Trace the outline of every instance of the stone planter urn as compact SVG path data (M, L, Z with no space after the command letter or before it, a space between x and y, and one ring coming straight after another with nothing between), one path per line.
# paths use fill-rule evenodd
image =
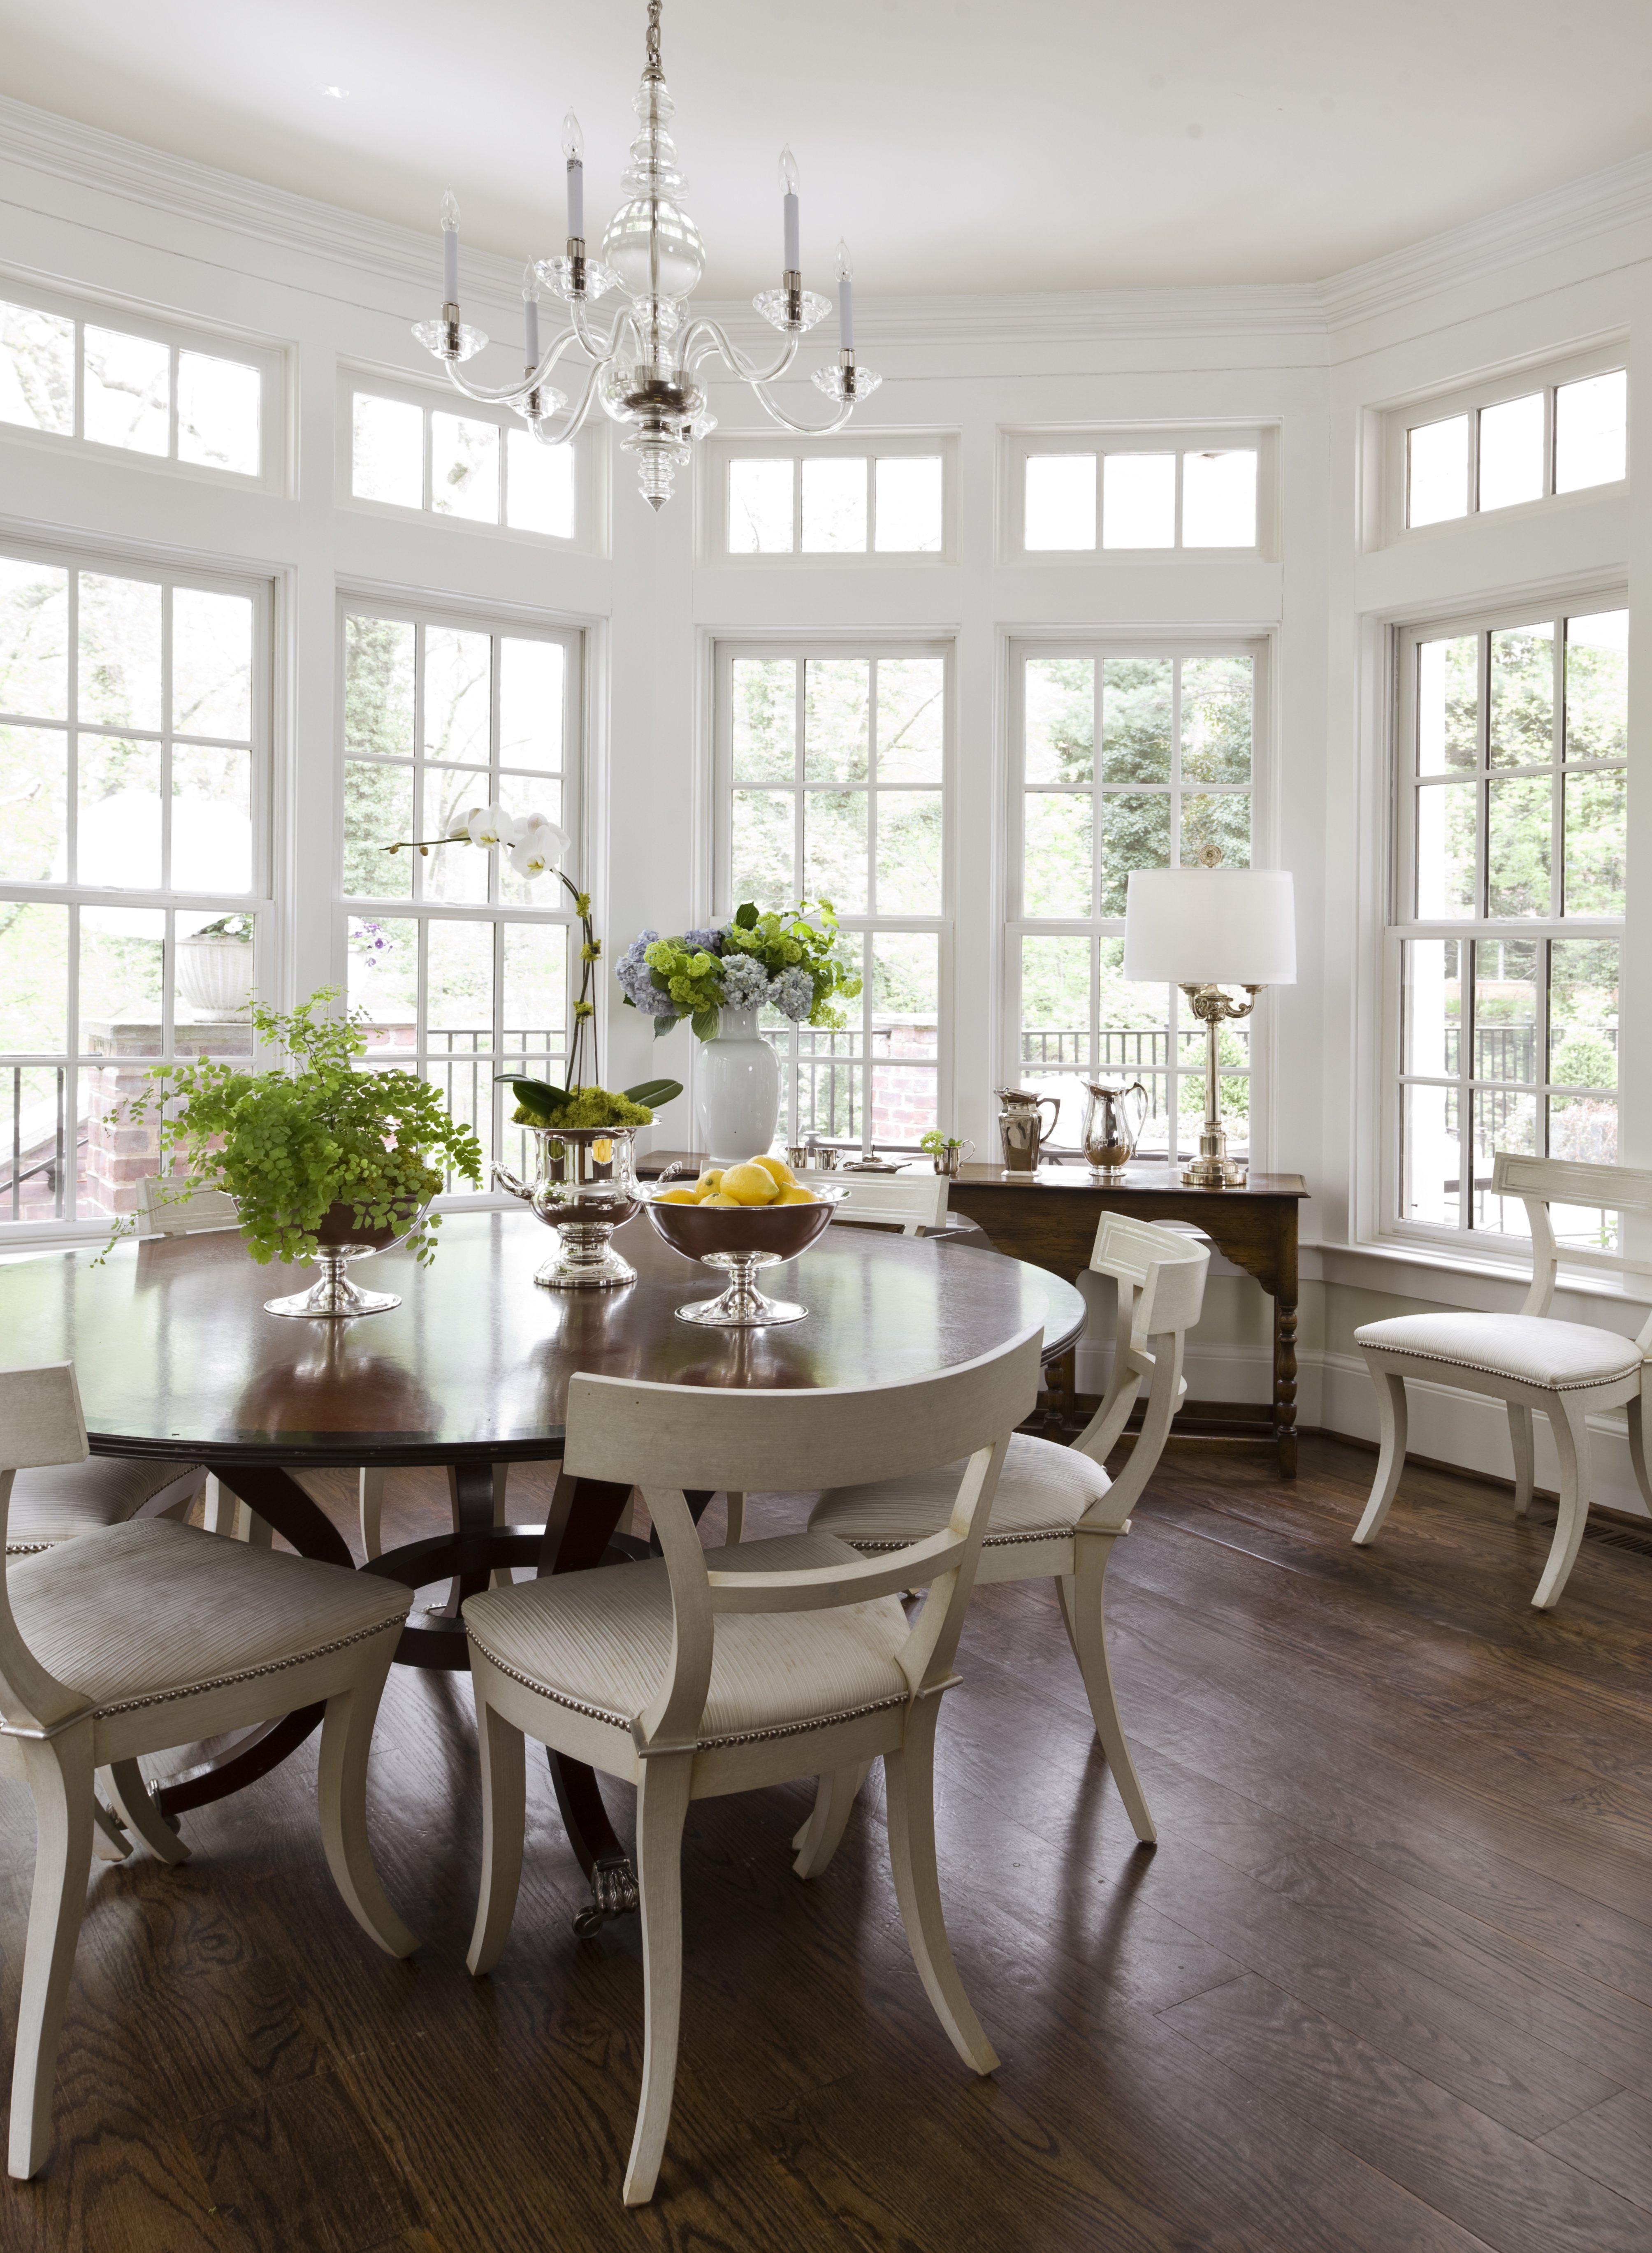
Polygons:
M178 983L182 996L196 1012L209 1021L227 1022L247 1017L254 979L254 952L250 939L215 935L186 936L178 942Z

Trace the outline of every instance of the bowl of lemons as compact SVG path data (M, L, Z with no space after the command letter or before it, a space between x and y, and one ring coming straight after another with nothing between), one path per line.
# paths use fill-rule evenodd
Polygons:
M694 1182L670 1183L657 1189L644 1208L657 1233L680 1254L727 1273L728 1287L718 1297L679 1307L678 1318L703 1325L744 1328L802 1320L808 1309L799 1303L770 1299L756 1288L755 1277L761 1269L796 1259L819 1238L846 1193L842 1189L805 1186L780 1158L762 1157L724 1168L708 1168Z

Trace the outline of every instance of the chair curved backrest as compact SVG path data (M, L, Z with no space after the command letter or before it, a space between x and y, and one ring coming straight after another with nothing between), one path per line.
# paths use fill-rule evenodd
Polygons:
M14 1475L18 1469L53 1467L86 1461L89 1449L73 1365L66 1363L0 1371L0 1708L7 1733L41 1737L86 1708L86 1698L48 1672L25 1644L12 1614L7 1581L6 1537Z
M225 1192L207 1189L184 1194L176 1182L162 1176L146 1176L138 1184L137 1235L141 1238L179 1236L237 1227L240 1215L235 1199Z
M950 1183L945 1175L916 1173L894 1175L833 1172L806 1172L798 1177L807 1186L832 1186L846 1192L835 1212L833 1224L882 1225L900 1229L904 1234L915 1236L925 1230L941 1230L946 1226Z
M1188 1233L1107 1212L1099 1222L1090 1270L1112 1277L1117 1291L1113 1368L1108 1391L1095 1416L1073 1445L1102 1463L1122 1435L1143 1380L1149 1382L1148 1396L1129 1463L1097 1510L1109 1526L1125 1518L1155 1468L1173 1418L1187 1390L1181 1373L1186 1333L1199 1321L1209 1260L1209 1245Z
M641 1750L680 1750L695 1741L709 1686L716 1612L784 1612L840 1608L934 1583L900 1657L912 1695L941 1687L949 1676L1000 1470L1014 1426L1034 1410L1040 1385L1042 1329L1034 1325L1001 1349L935 1377L879 1388L756 1391L667 1385L581 1372L568 1385L564 1459L565 1475L640 1488L659 1534L673 1593L674 1636L672 1668L656 1698L635 1725ZM967 1456L946 1528L893 1554L798 1571L711 1571L683 1489L782 1490L799 1485L850 1485L957 1461Z
M1558 1243L1549 1209L1551 1203L1652 1217L1652 1170L1528 1156L1516 1153L1495 1152L1491 1192L1496 1196L1519 1196L1524 1205L1533 1240L1533 1275L1521 1313L1543 1318L1550 1312L1561 1258L1572 1266L1620 1273L1652 1275L1652 1263L1620 1253ZM1643 1352L1652 1350L1652 1317L1635 1339Z

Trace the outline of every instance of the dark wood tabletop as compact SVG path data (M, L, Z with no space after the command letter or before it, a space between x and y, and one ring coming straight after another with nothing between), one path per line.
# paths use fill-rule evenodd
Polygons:
M977 1357L1035 1321L1044 1324L1046 1355L1059 1353L1083 1328L1084 1302L1066 1281L989 1252L835 1226L805 1256L775 1273L811 1310L805 1321L770 1331L716 1333L674 1321L677 1305L716 1294L725 1279L667 1248L639 1214L617 1238L639 1279L618 1291L569 1292L538 1287L532 1278L550 1247L547 1231L526 1211L461 1211L443 1220L434 1266L422 1271L405 1252L366 1262L373 1285L402 1294L401 1308L354 1322L285 1320L264 1313L265 1300L303 1286L310 1271L254 1264L236 1231L122 1244L101 1267L83 1251L52 1254L0 1269L0 1329L13 1360L74 1361L94 1453L183 1455L209 1463L347 1465L526 1460L559 1454L568 1378L581 1371L701 1385L866 1387L909 1380Z

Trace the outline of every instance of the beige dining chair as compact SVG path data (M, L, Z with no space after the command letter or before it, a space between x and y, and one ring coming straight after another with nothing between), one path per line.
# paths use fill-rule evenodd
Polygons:
M1137 1837L1150 1845L1157 1835L1120 1721L1109 1662L1104 1613L1105 1576L1113 1543L1130 1531L1130 1515L1156 1467L1186 1386L1181 1371L1187 1333L1200 1319L1209 1247L1188 1235L1116 1214L1102 1216L1089 1266L1114 1282L1117 1301L1113 1367L1108 1391L1091 1423L1069 1447L1018 1432L1010 1443L985 1533L978 1578L983 1583L1056 1577L1065 1629L1081 1672L1096 1731ZM810 1515L811 1531L832 1533L862 1554L876 1555L930 1537L943 1524L959 1465L883 1478L865 1485L831 1484ZM823 1775L812 1815L796 1836L798 1875L818 1875L834 1853L865 1775L864 1768ZM1143 1382L1148 1386L1141 1426L1126 1468L1112 1481L1103 1465L1121 1436Z
M684 1820L691 1800L770 1786L882 1756L888 1784L889 1848L896 1896L917 1969L944 2027L964 2061L985 2075L998 2062L964 1991L945 1935L935 1854L932 1768L937 1720L974 1576L981 1533L1011 1432L1037 1399L1040 1332L1034 1328L994 1353L927 1380L862 1392L711 1390L576 1374L568 1387L565 1473L640 1489L662 1545L661 1559L551 1577L465 1602L484 1780L483 1880L468 1961L473 1974L490 1971L505 1949L518 1893L524 1848L525 1735L638 1787L636 1859L642 1912L645 2036L642 2094L622 2195L632 2206L652 2197L673 2105L681 1985L680 1854ZM916 1473L964 1450L948 1507L932 1535L891 1559L863 1559L832 1536L807 1532L705 1552L683 1490L788 1487L805 1464L851 1479L879 1468ZM917 1622L909 1625L897 1591L928 1587Z
M1575 1562L1587 1519L1592 1491L1588 1423L1590 1413L1625 1406L1631 1462L1642 1496L1652 1510L1647 1446L1646 1365L1652 1350L1652 1318L1632 1340L1610 1330L1550 1316L1560 1264L1621 1274L1652 1275L1652 1263L1616 1252L1558 1243L1550 1207L1557 1204L1643 1220L1652 1216L1652 1171L1498 1153L1493 1156L1492 1195L1523 1202L1533 1244L1533 1272L1523 1306L1515 1314L1453 1311L1396 1317L1362 1326L1354 1333L1377 1388L1381 1447L1375 1482L1352 1540L1362 1546L1373 1543L1386 1517L1404 1473L1408 1433L1407 1378L1502 1399L1506 1405L1514 1456L1516 1518L1528 1515L1535 1483L1534 1410L1547 1416L1559 1461L1560 1489L1556 1529L1531 1605L1547 1609L1557 1604Z
M173 1183L153 1175L140 1182L137 1231L139 1238L185 1236L238 1227L238 1210L233 1196L208 1189L181 1196ZM206 1486L205 1519L209 1530L268 1547L272 1538L270 1527L221 1486L220 1480L203 1472ZM381 1554L381 1526L385 1473L380 1468L360 1467L358 1471L358 1512L365 1557L373 1560ZM496 1522L504 1523L502 1496L497 1499Z
M324 1700L317 1789L323 1840L332 1878L358 1922L389 1954L404 1957L418 1944L385 1897L371 1859L366 1819L366 1776L374 1719L411 1594L389 1581L316 1560L250 1548L173 1522L139 1520L92 1532L32 1556L0 1560L0 1772L30 1786L37 1820L35 1868L17 2019L8 2163L14 2178L32 2176L46 2159L57 2050L83 1909L94 1831L94 1771L106 1768L122 1784L125 1804L149 1811L134 1824L163 1858L176 1862L187 1853L149 1799L137 1764L140 1755L245 1727ZM66 1364L0 1371L0 1537L19 1470L87 1463L87 1442L73 1367Z
M947 1225L949 1182L947 1176L931 1174L857 1174L852 1171L806 1171L797 1177L807 1187L832 1186L844 1193L833 1216L833 1224L879 1225L898 1229L909 1237L944 1230Z

